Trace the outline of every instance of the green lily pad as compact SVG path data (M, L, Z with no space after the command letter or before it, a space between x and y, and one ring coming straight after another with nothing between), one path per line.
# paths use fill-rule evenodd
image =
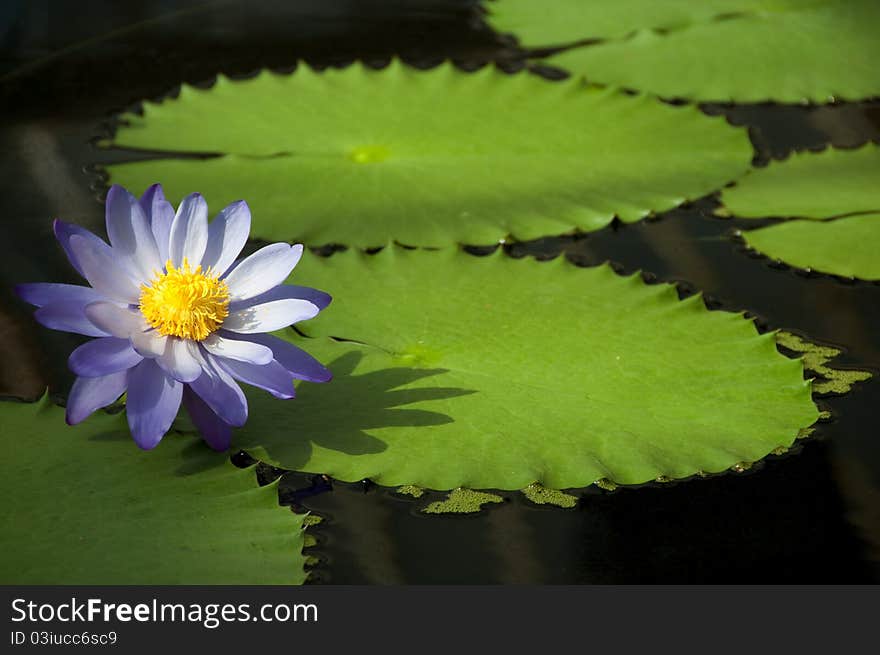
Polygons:
M727 210L738 218L791 217L822 219L862 212L880 212L880 147L870 143L856 150L828 149L818 153L806 152L793 154L783 162L771 161L766 167L753 170L733 187L723 190L721 200Z
M253 393L250 423L235 434L235 444L257 457L286 468L325 473L346 481L369 478L388 487L411 484L434 489L521 489L534 482L556 489L584 487L603 477L618 483L639 483L663 477L684 478L699 472L721 472L742 461L756 461L780 446L791 445L801 428L811 425L818 416L801 363L777 352L773 334L758 334L752 322L737 314L708 310L697 296L680 302L673 286L644 284L638 276L620 277L608 267L578 268L561 258L548 262L516 260L501 253L479 258L455 250L411 251L393 247L371 256L352 251L311 259L297 268L296 282L334 291L334 305L302 329L315 339L286 335L328 364L336 377L330 385L300 385L296 402L278 402Z
M798 4L803 5L807 0L682 0L616 0L612 3L578 0L554 0L551 8L544 4L533 0L492 0L484 3L487 14L487 23L495 30L504 33L512 33L524 48L556 46L586 40L622 38L639 29L675 30L730 14Z
M722 20L705 20L705 14L699 20L665 34L646 29L640 30L626 39L571 49L547 58L547 62L586 77L592 82L634 89L663 97L710 101L758 102L769 101L798 103L808 101L820 103L841 99L856 100L880 95L880 78L877 74L877 62L880 58L880 41L876 34L880 19L880 4L874 0L847 0L799 1L770 2L764 11L746 11ZM583 25L585 37L590 34L587 24L577 11L571 11L570 19ZM704 3L694 1L691 6L698 7ZM645 0L644 5L660 4Z
M74 428L64 424L64 412L45 399L37 403L0 402L3 460L0 548L0 582L6 584L299 584L304 581L302 518L279 506L275 486L258 487L253 469L237 469L223 455L211 452L198 440L171 433L154 452L139 451L131 441L123 415L98 414Z
M734 187L722 192L723 212L745 218L770 217L792 217L827 220L790 221L740 233L748 245L769 257L781 260L793 266L848 277L870 280L880 279L880 259L876 256L880 245L880 149L871 143L856 150L826 150L820 153L796 153L784 162L771 162L767 167L754 170Z
M766 227L740 233L750 247L771 258L780 260L795 267L851 278L858 278L866 280L880 280L880 213L846 217L824 222L803 220L789 221Z
M168 151L170 157L109 166L110 179L136 192L161 179L166 195L175 202L197 188L217 207L245 197L253 212L253 236L267 239L296 240L312 245L336 243L362 247L381 246L393 241L424 246L495 243L510 236L523 240L578 230L589 231L604 227L615 216L630 222L718 189L748 170L753 152L745 131L691 107L671 107L654 99L587 87L578 80L551 82L526 72L510 75L489 67L468 74L447 63L426 72L395 62L381 72L359 65L316 73L303 64L291 76L264 72L250 80L232 81L221 76L209 91L184 86L178 99L145 104L143 116L127 115L112 145ZM214 159L178 158L193 152L223 153Z

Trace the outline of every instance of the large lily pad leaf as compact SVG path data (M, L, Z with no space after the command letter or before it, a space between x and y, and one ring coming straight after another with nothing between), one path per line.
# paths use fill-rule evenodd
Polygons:
M753 170L733 187L723 191L721 198L727 211L740 218L789 217L824 219L842 215L863 212L880 212L880 148L872 143L855 150L839 150L830 148L819 153L795 153L783 162L771 161L766 167Z
M499 32L513 34L523 47L543 47L561 45L586 40L621 38L639 29L674 30L734 13L808 4L809 0L703 0L696 2L688 0L617 0L613 3L578 0L553 0L549 4L526 0L491 0L484 3L488 24Z
M122 415L97 414L79 426L67 427L62 411L45 399L37 403L0 403L3 457L0 551L0 583L9 584L296 584L304 582L302 518L279 506L275 486L258 487L253 469L236 469L225 456L209 451L199 440L170 434L154 452L139 451L132 443Z
M749 246L773 259L777 259L796 267L851 278L858 278L866 280L880 280L880 212L837 219L825 222L799 220L786 222L740 233Z
M827 150L820 153L795 154L783 162L772 162L765 168L754 170L734 187L722 192L723 212L745 218L772 217L791 217L834 220L795 220L741 233L749 246L770 257L797 267L843 276L872 280L880 279L880 260L877 255L880 245L880 149L871 143L857 150Z
M632 222L717 189L748 170L752 151L746 133L692 107L671 107L653 99L586 87L579 81L551 82L525 72L509 76L491 67L467 74L448 64L423 72L396 62L380 72L360 65L317 73L302 65L290 76L265 72L245 82L220 77L209 91L184 86L178 99L145 104L143 116L129 115L114 139L117 146L189 153L222 153L224 157L150 160L108 167L113 181L137 191L161 179L167 195L175 201L197 189L219 206L243 197L252 205L254 236L270 239L296 239L312 245L335 243L364 247L379 246L395 241L410 245L437 246L454 243L494 243L511 235L519 240L605 226L615 215Z
M880 95L880 78L877 74L877 62L880 58L880 41L877 37L877 27L880 23L880 4L874 0L809 0L774 3L764 11L745 12L724 20L713 20L691 24L667 34L642 29L627 39L571 49L550 57L548 62L587 77L592 82L625 87L666 97L713 101L758 102L773 100L783 102L827 102L833 99L856 100Z
M603 477L623 484L726 470L741 461L751 462L793 442L801 428L811 425L818 415L800 362L779 354L772 334L759 335L751 322L740 315L707 310L698 296L680 302L672 285L645 285L638 276L620 277L606 266L583 270L560 258L551 262L511 259L502 253L480 258L452 250L420 251L388 248L373 256L351 251L311 260L297 270L296 282L334 291L334 305L309 325L305 347L335 371L332 385L302 385L295 403L267 402L254 395L250 423L236 435L236 445L283 467L326 473L347 481L369 478L388 486L412 484L435 489L470 488L521 489L536 481L555 489L585 486Z

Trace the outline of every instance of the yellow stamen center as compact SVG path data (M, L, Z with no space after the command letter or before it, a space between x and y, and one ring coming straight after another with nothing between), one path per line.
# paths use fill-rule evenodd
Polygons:
M185 257L180 268L175 268L170 260L166 264L166 273L158 273L150 283L141 285L140 310L147 322L164 335L200 341L218 329L228 315L229 295L228 285L209 270L203 274L201 266L191 269Z

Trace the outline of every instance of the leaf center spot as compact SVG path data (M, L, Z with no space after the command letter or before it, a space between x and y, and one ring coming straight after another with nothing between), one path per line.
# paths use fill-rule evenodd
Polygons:
M407 366L426 367L435 366L442 358L441 352L426 345L420 341L404 348L396 354L398 361Z
M382 162L388 158L390 154L389 149L384 146L378 145L365 145L354 148L349 154L349 158L356 163L362 164Z

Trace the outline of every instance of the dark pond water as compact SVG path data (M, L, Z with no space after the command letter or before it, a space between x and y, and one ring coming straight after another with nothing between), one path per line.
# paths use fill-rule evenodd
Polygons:
M121 155L94 149L90 142L108 132L110 116L141 99L162 96L180 82L207 82L217 71L240 76L267 67L289 70L300 58L317 65L340 65L359 58L380 64L394 54L424 66L449 57L468 65L495 60L513 68L521 65L522 53L481 24L473 2L462 0L366 0L151 2L5 0L0 6L0 203L3 237L0 241L0 394L33 398L48 385L55 394L65 392L71 379L63 364L78 338L35 327L29 310L10 295L13 283L32 280L77 281L51 238L49 218L60 217L99 229L103 222L102 183L92 167ZM880 439L875 408L880 404L880 384L874 380L841 397L822 399L834 418L794 453L768 459L745 473L610 492L587 488L575 510L536 507L515 493L503 493L507 501L477 515L425 517L417 509L440 494L413 501L369 484L348 485L294 473L284 475L280 487L281 501L326 517L312 532L316 536L314 581L335 583L522 582L572 583L691 582L875 582L880 580ZM710 216L715 200L708 198L636 225L619 225L582 237L551 238L507 247L512 255L548 257L562 253L584 266L610 260L625 270L649 271L651 279L682 282L682 294L702 289L712 307L752 312L764 328L786 328L844 348L841 365L880 370L880 286L793 271L747 253L731 235L739 223ZM849 146L880 139L880 101L815 108L771 106L705 107L749 128L759 161L784 157L794 149Z

